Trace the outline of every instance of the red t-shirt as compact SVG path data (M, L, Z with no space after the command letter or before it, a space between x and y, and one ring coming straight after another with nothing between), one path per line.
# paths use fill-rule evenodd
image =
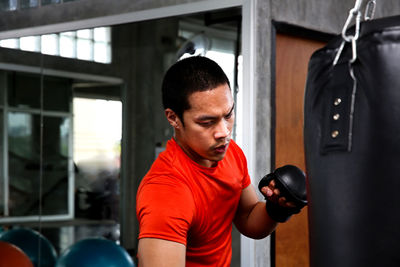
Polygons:
M247 187L250 183L245 156L235 142L231 141L224 159L218 162L217 166L209 168L201 166L190 159L179 146L173 138L167 144L166 150L160 154L149 171L143 179L138 189L136 210L140 229L139 238L157 238L181 243L186 246L186 266L230 266L231 258L231 235L232 225L242 190Z

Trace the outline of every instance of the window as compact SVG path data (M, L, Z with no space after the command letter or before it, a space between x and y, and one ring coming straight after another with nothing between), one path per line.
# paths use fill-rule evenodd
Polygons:
M80 173L75 177L76 196L77 200L75 214L76 218L91 219L97 219L119 221L119 178L120 162L122 127L122 102L112 100L94 99L75 97L73 101L74 117L73 133L74 147L74 161Z
M57 34L48 34L40 36L30 36L10 39L0 40L0 47L16 49L33 52L40 52L44 54L64 57L97 62L106 64L111 63L111 32L110 27L98 27L100 28L86 29L75 31L64 32Z
M72 160L72 112L71 108L72 98L72 79L45 76L42 80L38 74L9 71L0 71L0 78L0 150L0 166L1 170L0 193L0 221L35 221L40 214L44 220L65 219L72 218L73 200L72 182L74 174ZM43 109L41 109L40 96L43 91ZM43 84L43 90L39 89Z
M41 0L41 4L44 5L55 4L60 3L63 1L59 0Z
M19 0L21 10L22 8L26 8L37 7L38 5L39 0Z
M239 53L237 60L237 67L235 64L235 50L238 36L235 29L212 29L202 26L202 22L192 20L186 21L180 21L179 30L179 36L185 41L182 45L183 48L187 42L192 42L193 46L189 46L188 52L182 54L181 58L199 54L207 57L217 62L224 71L228 78L231 86L233 95L235 100L239 97L242 98L242 90L238 90L241 88L235 88L235 79L237 79L237 85L242 84L242 57ZM237 133L242 133L241 123L235 123L233 133L233 137L237 142L241 142L242 136ZM236 114L235 118L236 122L242 122L242 115L240 102L235 104Z
M30 216L34 216L39 214L39 204L41 204L41 215L68 215L68 157L70 118L61 116L44 116L43 121L43 139L40 138L40 115L27 112L8 112L8 130L9 192L9 216L13 217ZM42 144L43 154L43 165L42 170L43 176L42 183L40 180L40 148L39 144ZM41 202L38 200L41 196Z
M0 46L3 47L8 48L19 49L20 45L19 44L19 39L15 38L11 39L0 40Z
M29 36L27 37L22 37L16 42L14 43L19 44L19 45L21 49L22 50L34 52L40 52L40 38L35 36Z
M0 10L5 11L12 11L17 9L18 2L16 1L18 0L2 0L4 1L0 1Z
M48 5L53 4L59 4L67 2L78 1L76 0L2 0L4 1L0 1L0 11L14 11L12 10L31 8Z

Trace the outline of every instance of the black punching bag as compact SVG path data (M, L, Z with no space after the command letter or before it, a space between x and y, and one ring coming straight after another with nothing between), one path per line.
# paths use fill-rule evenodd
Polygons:
M400 16L361 22L359 38L356 43L356 61L349 63L353 56L351 41L345 45L337 63L333 65L334 59L343 40L341 36L336 37L323 48L315 52L310 58L305 97L304 136L308 182L310 250L311 267L379 267L400 266Z

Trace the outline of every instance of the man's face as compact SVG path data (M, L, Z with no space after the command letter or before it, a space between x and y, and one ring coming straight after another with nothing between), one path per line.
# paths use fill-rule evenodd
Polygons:
M190 95L188 99L190 106L189 110L184 111L183 116L184 126L179 120L179 126L175 133L175 137L178 143L182 148L193 160L201 165L208 167L215 165L217 161L222 160L226 153L231 137L232 130L234 122L234 104L229 85L225 84L219 86L214 89L201 92L196 92Z

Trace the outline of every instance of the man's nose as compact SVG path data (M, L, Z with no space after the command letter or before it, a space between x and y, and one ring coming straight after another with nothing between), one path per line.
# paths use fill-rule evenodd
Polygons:
M226 138L229 136L231 131L229 123L226 121L223 120L218 123L216 128L215 131L214 135L215 139L219 139Z

